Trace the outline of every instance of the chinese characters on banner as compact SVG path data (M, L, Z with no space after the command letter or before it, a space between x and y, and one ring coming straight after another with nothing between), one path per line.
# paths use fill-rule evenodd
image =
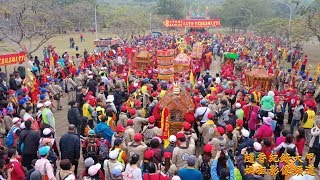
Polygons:
M21 62L25 62L25 58L26 52L19 52L21 53L12 54L0 55L0 66L6 65L17 64Z
M164 27L178 27L183 28L187 27L194 28L201 28L216 27L220 27L220 21L219 19L205 20L207 19L201 20L195 20L189 19L191 20L164 20Z
M313 176L315 175L315 169L313 165L311 165L305 166L305 171L302 166L303 162L300 156L291 156L287 153L283 153L279 159L277 154L271 154L268 161L266 156L264 153L260 153L257 157L252 153L249 154L245 154L244 157L244 163L248 163L253 164L250 166L246 165L245 170L245 174L249 174L264 175L268 174L272 176L276 176L280 172L285 176L299 175L306 174ZM314 158L314 154L313 153L309 153L305 156L309 163ZM267 171L266 165L269 164L269 167ZM282 163L282 167L278 167L281 165Z

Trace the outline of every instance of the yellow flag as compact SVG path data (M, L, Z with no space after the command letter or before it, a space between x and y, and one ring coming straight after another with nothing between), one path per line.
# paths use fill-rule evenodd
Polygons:
M131 70L130 67L127 75L126 81L128 92L129 93L130 93L129 90L129 79L131 72Z
M190 75L190 80L192 87L194 86L195 82L195 78L193 72L191 70Z
M50 65L53 66L54 66L54 59L52 53L50 53Z
M285 61L287 57L287 51L285 47L282 54L282 60Z
M161 124L162 134L163 132L162 137L162 139L164 143L164 147L167 147L169 143L169 139L168 141L169 135L169 131L168 127L169 128L168 124L167 119L169 115L169 111L167 107L164 107L161 113Z
M316 72L318 75L320 72L320 64L318 64Z

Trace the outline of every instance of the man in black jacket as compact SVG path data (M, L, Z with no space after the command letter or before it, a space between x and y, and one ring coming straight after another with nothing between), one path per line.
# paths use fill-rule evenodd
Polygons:
M33 168L31 165L31 163L33 159L37 159L37 152L38 150L40 137L39 134L31 129L32 122L30 120L26 120L28 121L25 121L25 126L26 128L20 132L19 139L20 148L22 143L24 144L24 148L22 150L21 148L22 158L22 165L28 169L29 170Z
M74 101L70 101L69 104L71 107L68 111L68 120L69 124L71 124L75 125L76 129L77 129L77 133L80 134L80 130L81 124L82 119L79 111L75 105L77 103Z
M13 74L10 74L9 83L10 90L11 89L15 91L19 88L18 87L16 83L15 78Z
M59 144L61 155L61 160L65 159L69 159L75 167L74 173L77 174L78 163L80 156L80 137L75 133L76 127L75 129L75 125L71 124L70 126L69 124L68 132L61 137Z

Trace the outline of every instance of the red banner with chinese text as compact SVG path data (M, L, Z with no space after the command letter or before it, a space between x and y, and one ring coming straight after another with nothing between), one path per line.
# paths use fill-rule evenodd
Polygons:
M21 53L12 54L0 55L0 66L5 65L17 64L21 62L25 62L25 58L26 52L19 52Z
M194 28L201 28L216 27L220 27L220 19L215 19L209 20L205 19L201 20L197 19L192 19L188 20L164 20L164 27L178 27L183 28L187 27Z

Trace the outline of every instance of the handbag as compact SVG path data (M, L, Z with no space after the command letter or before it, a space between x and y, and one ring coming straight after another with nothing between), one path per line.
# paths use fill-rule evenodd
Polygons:
M48 177L46 168L45 167L45 171L46 175L41 175L41 180L49 180L49 177ZM47 161L44 165L46 167Z

